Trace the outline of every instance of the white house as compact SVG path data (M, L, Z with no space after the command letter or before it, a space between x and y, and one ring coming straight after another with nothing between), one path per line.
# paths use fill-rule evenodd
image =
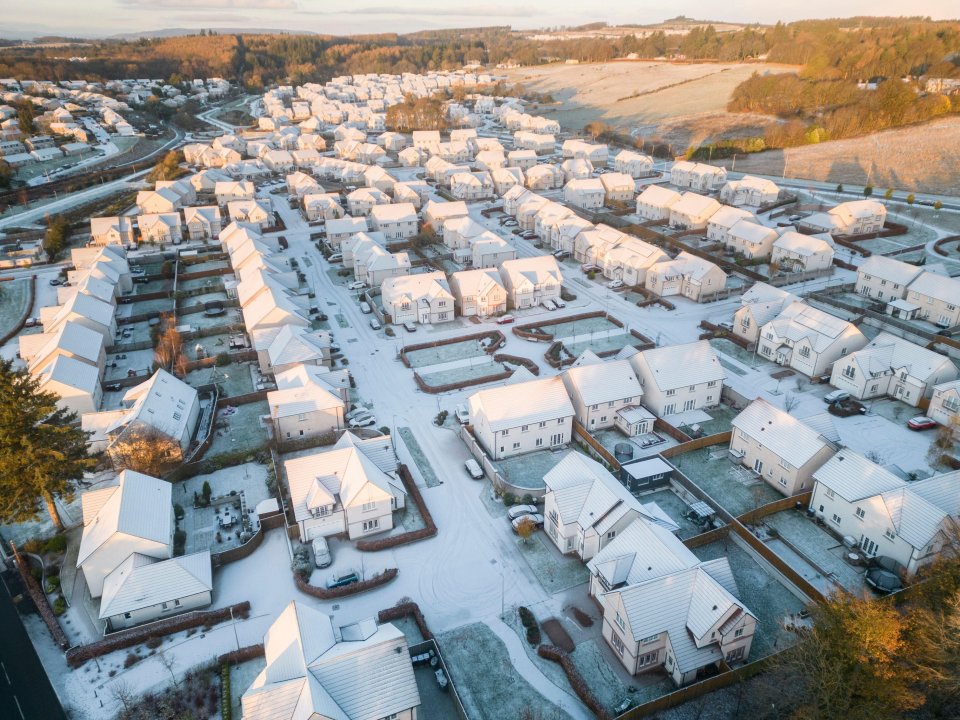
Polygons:
M656 348L632 355L629 360L636 372L643 390L644 405L660 417L693 410L714 407L720 403L723 382L726 376L717 356L707 341L698 341L692 343Z
M710 296L724 289L727 276L716 264L682 250L675 259L656 263L648 268L644 282L646 289L662 297L680 295L697 302L708 300Z
M960 279L946 277L936 272L925 271L909 284L906 300L913 306L910 311L911 316L931 322L940 327L948 328L960 324Z
M685 192L678 201L670 207L669 225L675 227L683 229L699 229L706 228L710 219L722 206L714 199L691 192Z
M656 265L670 260L669 256L661 249L632 236L625 236L622 240L606 252L601 261L604 277L614 280L621 280L628 286L632 287L644 284L648 270Z
M475 269L452 273L449 282L451 292L454 296L456 313L465 317L475 316L484 317L505 313L507 308L507 294L497 269Z
M631 175L619 172L609 172L601 175L599 179L603 186L605 191L605 203L609 204L613 202L626 203L630 203L634 200L634 196L636 189L636 183Z
M474 201L494 197L494 187L492 178L489 172L484 171L478 172L465 171L452 174L449 179L450 193L456 199Z
M774 319L762 326L758 340L758 351L760 355L779 364L788 366L806 375L813 377L826 374L838 359L863 347L869 341L855 325L797 301L788 306Z
M560 168L554 165L539 164L529 168L525 171L527 187L532 190L542 190L557 189L563 187L564 183L564 173Z
M326 235L328 245L335 250L339 248L341 242L351 236L361 232L366 232L370 230L367 217L359 217L345 216L345 217L334 219L329 219L326 223Z
M913 482L907 482L850 449L844 448L814 474L815 484L810 506L830 531L840 538L851 537L867 558L882 557L895 561L906 577L911 577L946 551L955 553L958 526L960 517L960 473L952 472Z
M726 182L726 170L721 167L686 161L678 161L673 164L670 173L670 182L676 186L696 191L710 191L715 190Z
M519 168L524 171L538 164L539 161L536 152L536 148L531 148L527 149L518 149L507 152L507 158L509 166ZM543 138L546 136L537 135L536 138Z
M848 392L859 400L864 400L887 396L917 408L923 399L930 399L936 385L956 379L960 374L956 366L945 356L888 333L883 332L862 348L839 359L834 364L829 383L837 388Z
M454 298L449 289L445 273L438 271L434 272L388 278L381 283L381 298L384 311L389 314L394 324L409 322L424 324L433 324L452 321L455 317Z
M744 175L740 180L728 180L720 190L720 200L728 205L757 207L775 202L779 195L779 187L773 182L766 179L748 175Z
M252 224L262 230L272 226L274 219L271 200L258 198L251 200L233 200L227 204L229 218L234 222L240 222Z
M561 374L562 379L575 408L577 421L589 431L605 429L614 426L617 414L621 409L639 404L643 391L635 369L627 359L603 361L591 353L587 360L583 356Z
M56 355L52 360L34 373L41 391L52 393L57 396L56 404L58 408L75 413L81 417L97 411L102 401L101 370L96 366L67 355Z
M826 270L832 267L834 252L833 246L824 239L806 235L791 231L787 231L774 242L771 259L771 264L777 263L782 270L789 272L813 272Z
M110 217L102 217L90 218L90 226L91 242L96 245L127 245L134 242L134 230L131 218L124 216L112 216Z
M799 298L784 290L769 285L765 283L756 283L745 293L741 297L741 307L734 313L733 332L751 343L757 343L761 328L781 314L786 307L795 302L802 302Z
M344 401L339 395L335 394L327 384L318 381L312 375L302 372L296 367L291 366L286 371L276 373L277 389L266 394L276 438L280 440L295 440L331 434L344 428Z
M749 220L741 220L733 225L727 234L726 246L748 259L757 259L771 256L775 243L778 239L777 233L773 228L769 228ZM829 254L832 261L832 248Z
M886 207L880 202L873 200L860 200L841 203L825 213L816 213L809 215L800 221L801 228L817 233L826 233L844 235L856 235L874 233L882 230L886 219Z
M953 430L955 436L960 429L960 380L955 380L938 384L933 387L933 391L926 415L940 424Z
M350 192L346 197L348 213L353 217L370 215L373 208L377 205L387 205L391 203L391 198L384 192L375 188L363 187Z
M480 390L468 398L470 421L476 438L493 460L566 445L572 438L572 423L575 411L560 377L551 377Z
M158 243L162 244L171 243L178 244L182 238L180 216L179 212L167 213L143 214L136 219L142 243Z
M239 200L249 200L254 198L256 194L256 188L253 182L249 181L218 181L215 185L214 192L218 205L223 206L227 205L230 201Z
M505 262L516 259L517 253L515 248L506 241L492 233L488 233L474 240L471 247L471 263L473 268L478 269L499 267Z
M786 496L790 496L810 490L813 485L812 479L814 472L833 456L837 448L833 443L813 428L761 398L757 398L734 418L731 424L732 428L729 449L730 456L738 463L752 470L769 485Z
M452 218L464 217L468 215L468 210L465 202L461 201L448 202L431 200L422 208L422 216L424 224L431 227L436 232L441 232L444 222Z
M418 216L415 208L410 202L385 205L375 205L370 212L370 218L373 231L382 232L385 238L394 239L402 239L412 237L418 233Z
M566 203L585 209L598 209L604 207L605 189L603 184L599 179L590 178L588 179L573 179L566 183L563 194Z
M878 254L873 254L862 262L857 269L857 278L855 288L857 293L888 303L893 300L906 298L908 286L925 271L931 271L931 265L920 267Z
M393 511L402 508L405 503L405 493L399 480L390 476L367 455L363 448L351 443L347 432L333 447L283 461L283 465L290 496L290 503L299 532L301 542L309 542L314 538L346 533L351 540L391 530L393 526Z
M380 625L372 618L335 628L332 617L301 603L291 602L268 629L263 642L266 664L241 697L242 717L246 720L299 720L303 718L334 718L338 720L371 720L375 719L416 720L421 702L405 634L390 623Z
M635 179L650 176L653 171L654 162L652 158L647 155L628 150L623 150L614 157L613 167L617 172L626 174Z
M742 220L746 220L756 222L756 217L747 210L726 205L722 205L710 218L707 224L707 231L706 236L708 240L726 245L731 244L730 233L731 229ZM775 230L773 237L777 237Z
M500 267L500 274L508 294L509 307L520 309L535 306L547 299L560 298L563 279L558 263L552 255L516 259L503 262Z
M183 208L184 224L188 237L191 241L216 239L219 235L222 225L222 218L219 206L199 206Z
M76 565L82 572L92 598L101 598L106 578L132 555L137 554L160 560L172 557L175 525L171 483L129 470L124 470L118 475L116 484L83 492L81 496L83 528Z
M575 179L587 179L592 177L594 172L593 166L589 160L584 159L568 158L562 162L560 166L566 180L568 182Z
M641 515L641 504L634 498L623 484L596 461L579 452L569 451L543 478L546 489L544 497L544 529L547 536L563 554L575 554L583 562L589 561Z
M604 144L600 144L590 143L581 139L568 139L562 144L561 151L564 158L573 158L589 160L595 167L602 167L607 164L608 156L608 147Z
M680 193L659 185L650 185L636 197L636 213L641 219L652 221L669 221L671 208L680 201L681 197Z

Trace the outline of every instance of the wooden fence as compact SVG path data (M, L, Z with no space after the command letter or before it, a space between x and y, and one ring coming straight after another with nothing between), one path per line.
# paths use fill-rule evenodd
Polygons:
M732 430L709 435L694 439L690 439L675 446L664 449L660 454L665 458L669 458L706 447L728 443L732 435Z
M612 472L619 472L621 465L619 461L602 445L575 419L573 421L573 435L584 443L602 460L612 468Z

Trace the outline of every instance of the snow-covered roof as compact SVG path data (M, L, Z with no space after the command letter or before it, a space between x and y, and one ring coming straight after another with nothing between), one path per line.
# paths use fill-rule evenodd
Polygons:
M741 222L747 220L751 221L755 220L755 216L747 210L726 205L722 205L710 218L709 224L730 229Z
M867 377L891 374L905 369L911 377L925 381L947 365L952 365L951 361L943 355L886 332L882 332L864 347L840 361L844 363L855 362Z
M833 248L825 240L812 236L806 235L792 231L787 231L776 240L774 242L774 249L780 249L795 254L803 256L809 256L821 253L833 254Z
M829 442L816 431L788 413L783 411L761 398L757 398L734 418L731 425L771 451L794 468L801 468L825 448L830 446Z
M691 343L674 345L646 350L630 359L640 375L643 375L637 358L642 358L651 374L651 378L660 390L665 391L712 381L723 381L726 375L715 352L707 341L698 341Z
M615 360L596 364L582 364L573 366L564 371L565 383L570 391L579 395L584 405L590 406L630 397L638 401L643 392L635 370L628 360Z
M130 470L124 470L118 476L118 485L101 489L82 495L84 526L77 561L78 567L116 533L170 545L173 536L172 487L168 482ZM96 514L87 509L87 495L91 495L89 502L97 506Z
M48 391L57 391L46 384L50 383L65 386L93 395L97 392L100 381L100 373L97 367L65 355L58 355L53 361L45 366L41 372L39 377L41 388Z
M496 432L520 426L575 416L575 412L561 378L553 377L522 383L511 384L479 391L470 396L469 401L471 419L475 421L479 414L483 414L491 431Z
M906 482L884 468L872 462L860 454L848 448L844 448L839 451L813 474L813 479L846 500L852 502L893 490L905 486Z
M271 365L275 367L299 363L314 363L321 362L328 356L331 343L329 334L321 331L314 332L296 325L283 325L279 332L267 350Z
M934 272L924 271L909 285L909 291L940 300L953 305L960 305L960 281L954 278L946 277Z
M866 275L880 278L901 286L905 287L928 268L923 268L875 253L862 262L857 269L859 275Z
M183 435L191 418L193 406L197 403L197 391L165 370L159 368L150 379L127 390L123 398L123 404L130 410L107 430L111 435L137 420L179 441Z
M99 618L102 619L211 591L213 586L210 551L206 550L194 554L161 560L137 553L132 554L104 579Z
M620 482L598 463L580 452L570 450L543 478L548 493L552 493L562 525L575 523L583 530L594 528L597 533L603 534L629 512L640 513L639 503Z
M801 302L795 302L787 306L779 316L764 326L764 333L769 328L773 330L778 338L784 338L796 342L802 339L807 339L815 351L821 352L844 334L849 333L855 336L863 337L862 333L850 323Z

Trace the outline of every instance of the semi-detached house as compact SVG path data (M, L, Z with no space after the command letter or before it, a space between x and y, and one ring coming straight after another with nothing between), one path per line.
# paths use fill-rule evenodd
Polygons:
M604 361L592 353L584 353L572 366L563 372L561 376L576 410L576 420L589 431L613 427L618 412L624 408L639 404L644 391L634 369L628 359Z
M785 308L781 314L762 326L758 340L758 351L760 355L781 365L785 365L811 377L825 375L838 359L865 346L868 340L855 325L797 301Z
M659 417L717 406L720 401L725 372L710 344L705 340L692 343L656 348L635 354L629 360L637 372L644 395L644 405Z

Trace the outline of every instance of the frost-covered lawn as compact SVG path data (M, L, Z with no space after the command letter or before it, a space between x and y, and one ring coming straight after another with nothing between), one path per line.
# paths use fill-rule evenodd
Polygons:
M514 667L505 644L483 623L473 623L442 634L438 638L442 653L450 670L468 716L473 720L500 720L504 718L521 718L525 710L536 709L552 720L566 720L570 717L539 694Z
M174 306L174 300L171 298L160 298L162 299L147 300L139 301L118 305L116 316L120 318L145 314L171 312Z
M483 378L491 378L509 370L506 366L500 363L496 363L483 358L484 362L462 367L453 368L420 376L427 385L433 387Z
M565 456L565 452L553 452L549 450L545 450L498 460L495 464L507 481L518 487L532 489L540 489L544 488L543 476L548 472Z
M689 511L689 505L670 489L666 488L651 493L642 495L638 498L642 503L654 502L675 522L680 526L679 537L684 539L700 534L701 530L699 525L685 516Z
M245 363L240 363L221 367L201 368L188 373L185 380L189 385L196 387L209 384L218 384L221 397L228 398L247 394L253 391L254 387L249 364ZM210 349L214 350L213 356L224 350L213 344ZM193 352L187 352L192 356L195 351L192 347Z
M406 355L408 360L413 368L417 368L476 357L485 357L486 353L479 340L473 339L454 343L441 345L433 348L425 348L420 350L408 351Z
M610 322L602 316L571 321L567 321L554 324L545 324L538 327L558 340L579 335L611 331L622 332L621 328Z
M208 459L242 450L252 453L265 446L269 438L268 432L261 421L261 416L269 414L269 404L264 400L235 407L235 412L229 415L222 415L224 408L218 409L213 440L203 459Z
M431 464L424 454L419 444L409 427L398 427L397 433L403 441L423 479L428 487L434 487L441 484L441 480L436 475Z
M728 458L726 444L697 450L670 458L671 462L693 482L733 515L738 516L750 510L781 498L781 494L758 478L748 469L732 463Z
M524 543L518 536L516 540L517 551L528 564L532 573L548 593L555 593L589 581L589 572L585 564L573 555L563 556L542 531L538 531Z
M804 604L786 587L769 574L742 548L729 538L691 550L698 558L705 561L722 557L727 557L739 591L739 596L746 606L757 618L758 622L751 649L749 660L755 660L793 644L794 636L779 625L781 619L802 609Z
M177 289L180 293L194 291L198 289L202 289L206 291L213 291L222 290L224 285L222 277L217 276L212 276L178 281ZM192 298L184 298L183 303L189 305Z
M707 409L703 411L711 417L711 420L698 423L705 434L710 435L725 432L731 430L731 422L740 412L724 403L716 407Z
M618 351L629 345L633 345L639 341L631 335L627 333L622 333L608 337L599 336L594 339L575 343L569 345L565 343L564 346L572 355L578 356L588 349L597 354L604 352L614 351Z
M0 337L13 330L19 320L28 310L28 302L30 298L29 287L29 280L23 279L0 283Z

